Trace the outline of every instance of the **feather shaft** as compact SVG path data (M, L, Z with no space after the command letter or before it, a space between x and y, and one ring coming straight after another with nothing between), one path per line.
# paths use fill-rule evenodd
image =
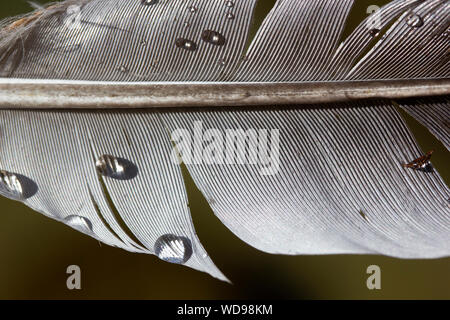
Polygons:
M341 102L356 100L377 98L394 99L443 95L450 94L450 79L426 80L408 80L340 82L292 83L177 83L134 83L45 80L0 79L0 109L106 109L117 108L122 109L145 108L178 107L200 107L255 106L279 104L307 104Z

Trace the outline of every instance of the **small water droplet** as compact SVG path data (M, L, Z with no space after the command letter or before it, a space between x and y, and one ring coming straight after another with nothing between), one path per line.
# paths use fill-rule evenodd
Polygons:
M132 179L137 176L138 169L134 164L129 161L125 159L116 157L109 155L102 155L96 162L96 167L99 173L104 176L119 180L128 180Z
M190 51L194 51L198 48L197 47L196 43L190 40L189 40L182 38L178 38L175 43L177 47L185 49Z
M183 24L185 28L186 28L190 27L190 23L188 22L184 22L184 24Z
M369 32L370 36L375 37L377 37L380 33L380 29L374 28L372 29L370 29Z
M419 15L415 14L412 14L408 16L406 22L409 26L415 28L419 28L419 27L423 26L424 22L423 20Z
M84 217L76 215L70 215L65 218L64 221L66 224L79 231L84 233L91 234L93 233L93 229L92 224L90 220Z
M221 66L225 66L227 63L227 59L223 58L219 60L219 65Z
M188 10L192 13L195 13L197 10L198 9L194 6L189 6Z
M158 238L154 246L154 251L158 258L164 261L177 264L184 264L189 260L192 255L192 245L190 240L184 237L180 237L175 235L170 234L166 234Z
M140 43L140 45L144 47L147 46L147 41L146 40L142 40Z
M24 196L24 192L23 187L19 179L15 174L5 171L0 171L0 194L11 199L16 200L23 200Z
M160 1L158 0L141 0L142 2L142 4L147 5L153 5L158 3Z
M125 73L129 72L128 71L128 68L124 66L120 66L117 68L120 72Z
M234 2L229 0L228 0L224 2L226 3L225 4L226 6L232 8L230 7L234 7Z
M233 13L229 12L226 14L226 18L230 20L233 20L235 17Z
M226 41L225 37L218 32L209 30L204 30L201 36L204 41L214 45L224 45Z

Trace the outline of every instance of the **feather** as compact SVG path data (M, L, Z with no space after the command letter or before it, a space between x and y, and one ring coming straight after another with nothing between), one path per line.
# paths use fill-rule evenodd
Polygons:
M258 5L258 0L225 1L184 1L68 0L0 24L0 192L103 242L134 252L154 254L166 261L182 264L226 280L207 254L196 235L190 214L180 163L184 164L219 219L242 240L265 252L283 254L380 254L404 258L432 258L450 255L450 223L449 188L436 170L418 171L401 166L424 155L397 108L401 108L425 125L448 149L450 140L449 119L449 65L448 44L450 3L440 0L395 0L385 6L343 37L354 0L278 0L260 23L252 19ZM380 26L369 25L374 18Z

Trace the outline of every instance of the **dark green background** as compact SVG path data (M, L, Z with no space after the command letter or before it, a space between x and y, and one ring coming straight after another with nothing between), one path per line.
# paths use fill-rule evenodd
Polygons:
M22 204L0 198L0 299L99 299L206 299L259 298L366 299L450 299L450 259L422 260L403 260L378 256L279 256L262 253L242 242L223 226L213 214L207 203L189 181L190 205L199 237L218 267L233 281L234 285L220 282L207 275L184 267L163 262L153 256L129 253L119 249L106 246L63 225L30 210ZM408 118L408 123L413 130L424 150L436 149L432 162L449 182L449 154L436 140L414 121ZM31 9L24 0L0 0L0 18L23 13ZM69 291L66 287L66 267L72 264L80 265L82 272L82 291ZM369 291L366 287L366 267L372 264L380 265L382 272L382 291ZM386 1L359 1L349 20L348 31L358 24L364 16L368 5L386 3ZM261 18L266 10L263 4L258 11ZM269 6L271 1L261 0Z

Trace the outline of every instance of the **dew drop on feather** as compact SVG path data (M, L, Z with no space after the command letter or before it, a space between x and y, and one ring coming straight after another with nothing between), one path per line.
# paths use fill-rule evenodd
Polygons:
M406 22L410 27L414 28L418 28L424 25L423 19L418 15L416 14L412 14L408 16Z
M24 192L23 187L19 179L15 174L2 170L0 173L0 194L14 200L22 200L24 197Z
M160 1L158 0L142 0L142 3L145 5L154 5L158 3Z
M211 44L221 46L225 44L226 40L224 36L218 32L210 30L204 30L201 36L203 41L207 42Z
M183 49L190 51L195 51L197 48L197 46L195 42L182 38L178 38L175 42L176 46Z
M71 216L67 216L64 220L65 223L75 229L81 232L89 234L93 232L93 229L92 224L90 220L84 217L76 215L69 215Z
M175 235L170 234L166 234L158 238L154 246L154 251L158 258L164 261L177 264L184 264L189 260L192 255L192 245L190 240L184 237L180 237Z
M137 175L137 168L131 161L121 158L116 157L111 155L102 155L96 162L96 168L99 173L104 176L112 178L118 180L129 180L135 178Z

